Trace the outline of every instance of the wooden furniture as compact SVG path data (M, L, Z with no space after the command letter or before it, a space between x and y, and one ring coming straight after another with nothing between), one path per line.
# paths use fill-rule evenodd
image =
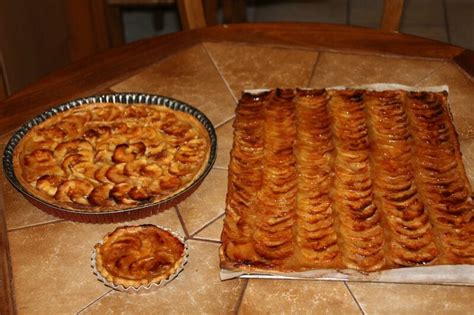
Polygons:
M105 5L114 8L121 13L124 9L143 8L153 9L153 13L154 25L157 30L163 27L163 8L169 7L173 9L177 9L176 0L105 0ZM122 14L120 14L119 19L121 20L123 19Z
M160 11L160 6L174 6L178 9L182 28L185 30L203 27L216 24L217 4L218 6L217 0L133 0L104 0L105 5L108 7L107 10L116 10L120 13L123 8L138 7L147 7L155 9L155 24L160 24L161 22L156 20L163 18L159 15ZM112 22L115 26L115 28L108 28L113 34L123 32L121 25L121 17L119 13L119 16L110 16L108 17L116 20ZM232 1L224 0L226 12L232 12L232 7L227 4ZM104 21L105 23L109 23L111 26L110 22ZM122 37L121 45L124 41Z
M38 1L19 0L15 1L0 1L0 93L7 95L16 91L35 81L50 72L64 66L72 61L88 56L123 43L121 26L119 22L117 9L112 7L106 7L102 1L90 0L56 0Z
M385 31L389 31L391 32L398 31L400 26L401 17L403 12L404 0L384 0L384 7L381 22L380 28Z
M0 82L0 90L8 94L18 90L35 81L40 77L55 69L62 67L70 62L68 54L68 31L65 10L65 1L59 0L38 1L18 0L16 1L0 1Z
M217 23L216 13L219 0L71 0L64 1L56 0L49 0L45 3L23 0L16 1L4 1L0 3L0 52L3 56L2 76L0 76L0 97L3 97L22 88L50 72L64 66L70 62L96 54L110 48L119 46L124 44L124 32L122 22L121 11L125 6L134 5L157 7L164 4L179 7L184 29L189 29L213 25ZM246 22L245 0L222 0L221 2L224 23ZM382 28L389 31L397 31L404 0L386 0Z
M404 6L404 0L384 0L384 4L383 11L381 16L380 29L387 31L394 32L399 30L402 15ZM246 12L246 0L235 0L229 1L223 0L222 4L224 17L224 23L238 23L247 21Z
M193 29L216 24L217 0L126 0L106 0L107 4L121 7L140 6L154 6L168 4L166 5L177 3L183 29ZM380 24L380 28L386 31L398 31L400 24L401 17L403 12L404 0L384 0L384 6ZM222 0L223 17L224 23L238 23L247 21L246 14L246 0Z
M232 140L232 124L236 101L243 89L280 86L296 87L300 86L317 87L392 82L415 86L449 85L452 114L459 137L468 176L472 182L474 178L474 117L471 113L474 94L474 52L455 46L417 37L372 29L335 25L300 23L222 25L171 34L129 44L74 63L22 90L0 103L0 143L5 144L9 137L22 123L45 110L74 98L110 92L142 92L166 95L196 106L210 118L216 128L218 139L218 157L214 168L198 190L175 208L137 222L100 225L73 223L47 215L30 204L1 177L0 214L6 218L1 233L5 242L0 249L4 287L14 286L14 292L7 292L10 310L15 296L15 308L21 313L99 313L103 312L154 313L158 309L164 313L266 313L311 312L317 309L345 313L429 313L444 309L448 312L468 313L472 311L474 287L452 285L326 281L305 281L244 279L219 281L218 252L227 183L227 168ZM148 223L161 225L186 236L190 247L190 260L183 273L165 287L147 295L127 295L113 291L96 280L89 265L91 250L104 234L118 226L133 223Z
M184 0L177 0L181 22L183 29L187 30L205 27L207 23L204 13L205 12L202 1ZM216 7L215 6L213 14L215 17L216 11ZM213 3L216 4L216 2Z
M7 91L5 77L3 73L3 68L0 67L0 100L5 99L7 95Z

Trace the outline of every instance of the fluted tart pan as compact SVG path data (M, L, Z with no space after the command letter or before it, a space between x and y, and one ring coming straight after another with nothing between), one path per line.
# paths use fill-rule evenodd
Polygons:
M70 101L43 112L21 126L9 140L4 151L3 160L4 173L10 183L34 205L45 212L58 217L74 221L93 223L104 223L129 221L149 216L175 205L191 194L199 185L207 175L215 162L217 141L215 131L209 119L200 111L192 106L177 100L163 96L137 93L115 93L87 97ZM70 203L66 205L50 201L26 187L24 176L20 178L18 168L18 150L25 148L22 142L34 128L39 129L44 122L58 120L57 115L70 112L75 113L83 109L86 114L89 109L107 105L122 107L130 115L138 115L134 117L139 121L140 109L145 113L159 111L157 121L166 116L189 118L206 140L206 151L199 170L191 180L183 181L183 185L171 193L163 194L162 198L139 199L146 192L136 188L134 192L140 202L131 203L127 198L120 206L108 208L106 201L99 211L87 209L80 204L85 197L91 199L90 195L83 197L74 195L66 190L66 197L77 197L79 204ZM129 161L128 157L137 155L141 157L148 153L148 148L141 143L133 143L131 140L125 144L115 146L114 157L103 155L110 160L117 158L114 162L122 165ZM124 123L129 117L125 114L110 118L115 127L109 128L108 132L115 136L116 129ZM81 137L81 141L88 137L99 137L105 128L98 128ZM178 136L181 131L173 121L169 121L167 127ZM57 175L53 175L42 182L47 192ZM115 193L120 193L120 188L130 194L131 190L119 180L114 188L119 187ZM151 168L139 175L144 178L156 171L156 164L155 169ZM62 150L73 157L76 150L80 152L81 148L77 148L72 151L67 148ZM149 145L159 149L160 140ZM42 158L40 153L33 161L33 165ZM155 160L159 167L163 158ZM169 175L169 170L163 168L165 175ZM129 134L135 130L126 130ZM181 166L176 172L183 170ZM43 128L48 132L50 128ZM123 154L116 157L116 153ZM90 187L87 192L92 192ZM107 141L103 141L106 147ZM93 162L97 160L95 156Z

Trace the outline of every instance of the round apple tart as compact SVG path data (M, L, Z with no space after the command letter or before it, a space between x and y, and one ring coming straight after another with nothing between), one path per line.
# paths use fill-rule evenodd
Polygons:
M130 287L137 289L149 288L153 285L163 285L175 278L183 268L187 258L186 246L184 242L170 232L155 225L145 224L146 225L128 226L120 227L105 236L101 242L95 245L92 257L92 266L99 279L109 286L119 290L121 285L126 289Z
M104 212L132 208L161 201L180 192L190 186L203 172L209 159L210 145L209 135L203 125L191 114L171 109L165 106L155 106L142 104L97 103L77 107L58 113L30 129L14 149L13 164L15 175L26 190L35 197L57 207L85 212Z

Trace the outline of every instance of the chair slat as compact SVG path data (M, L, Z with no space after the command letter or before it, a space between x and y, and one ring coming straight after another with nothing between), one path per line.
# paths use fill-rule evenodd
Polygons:
M391 32L396 32L399 30L401 18L403 10L404 4L404 0L384 0L384 7L382 19L380 29Z

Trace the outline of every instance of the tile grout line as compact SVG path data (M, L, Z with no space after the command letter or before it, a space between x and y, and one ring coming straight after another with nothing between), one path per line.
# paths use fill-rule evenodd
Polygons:
M220 170L228 170L228 167L218 166L213 166L213 169Z
M228 169L227 167L219 166L213 166L212 169L220 171L227 171Z
M221 245L222 243L220 241L208 239L201 238L197 238L191 237L193 238L189 238L186 240L195 241L208 243Z
M233 114L233 115L229 117L221 122L215 125L214 128L216 129L226 124L231 121L231 120L235 118L235 114Z
M203 230L215 222L223 216L224 216L225 212L223 212L216 217L207 222L206 224L190 235L188 236L191 238L195 236L195 235Z
M245 293L246 290L248 285L249 279L244 279L246 280L244 284L243 285L242 291L236 304L236 306L235 313L233 314L238 314L244 297Z
M74 221L70 221L63 219L57 219L59 220L38 223L17 227L7 230L7 232L13 232L20 231L26 229L44 226L53 224L57 223L68 222L76 222Z
M321 52L337 54L342 55L368 56L375 56L385 58L397 59L410 60L425 60L442 61L446 59L438 57L415 56L403 55L392 53L383 52L377 51L370 52L366 51L348 51L337 49L333 49L325 47L317 47L319 48L310 49L310 51L317 52Z
M111 289L92 301L76 313L78 315L85 311L87 309L94 304L106 296L110 294L113 290Z
M174 208L175 210L181 225L185 235L185 238L188 239L189 237L189 233L185 225L184 220L182 217L178 208L178 206L175 206Z
M445 61L441 63L441 65L434 69L426 75L416 82L413 83L413 86L417 86L421 83L429 78L436 72L440 70L448 65L448 62Z
M366 314L363 309L362 307L356 298L352 291L348 285L346 281L343 281L344 284L346 288L349 292L352 298L358 307L361 313L361 314L365 315Z
M312 68L312 69L307 86L308 87L310 87L316 73L316 69L318 64L319 64L320 57L322 53L323 52L317 51L316 52L317 54L316 59Z
M231 88L230 85L221 72L216 62L207 48L206 45L202 44L208 56L214 67L225 84L232 97L234 100L235 104L238 104L238 99Z

